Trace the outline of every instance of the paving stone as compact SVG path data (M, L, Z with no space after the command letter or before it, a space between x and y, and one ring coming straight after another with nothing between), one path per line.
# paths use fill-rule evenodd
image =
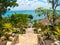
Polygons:
M27 34L19 35L19 43L22 45L33 45L34 43L34 45L37 44L38 44L37 34L34 34L31 33Z

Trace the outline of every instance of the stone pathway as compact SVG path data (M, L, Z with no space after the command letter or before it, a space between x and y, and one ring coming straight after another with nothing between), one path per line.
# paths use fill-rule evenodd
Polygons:
M38 41L37 34L34 34L34 29L32 28L27 28L26 30L26 34L19 34L18 43L14 45L37 45L38 43Z
M27 28L26 31L26 35L28 33L32 33L33 35L34 31L34 28Z
M27 28L26 30L26 34L20 35L19 36L19 44L15 44L18 45L37 45L38 43L38 41L37 34L34 34L34 29L32 28Z
M33 33L29 34L31 33L27 34L19 35L19 45L34 45L38 44L37 34L31 34Z
M45 45L46 44L46 45L51 45L50 43L52 43L49 40L48 41L43 42L43 39L38 34L34 34L34 28L28 28L26 29L26 34L19 34L17 35L18 36L18 38L16 38L17 40L12 42L8 42L7 45L11 45L11 43L16 42L16 44L13 45ZM39 38L38 37L39 37ZM38 40L39 40L39 41ZM17 42L16 41L17 41Z

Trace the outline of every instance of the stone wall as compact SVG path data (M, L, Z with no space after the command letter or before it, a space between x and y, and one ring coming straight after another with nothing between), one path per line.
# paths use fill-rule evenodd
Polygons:
M6 45L7 43L7 41L1 41L0 39L0 45Z

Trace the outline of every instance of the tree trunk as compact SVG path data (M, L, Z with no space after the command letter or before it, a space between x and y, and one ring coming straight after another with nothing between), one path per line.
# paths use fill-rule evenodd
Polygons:
M2 20L2 15L0 13L0 23Z
M53 15L52 20L53 18L53 22L52 23L54 27L55 25L55 19L56 21L55 16L55 7L54 0L52 0L52 5Z

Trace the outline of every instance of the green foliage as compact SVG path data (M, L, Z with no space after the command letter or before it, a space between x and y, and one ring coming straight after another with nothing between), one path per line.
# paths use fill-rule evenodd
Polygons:
M18 34L25 34L25 30L24 29L20 29L20 32L14 31L13 32L13 33Z
M44 40L45 39L49 39L52 40L56 39L60 40L60 28L59 30L60 27L58 26L53 27L55 28L55 31L54 31L49 28L46 29L38 33L42 35L43 35Z
M6 11L10 10L11 9L7 7L14 7L18 5L16 2L18 0L0 0L0 20L2 17L2 15L6 13Z
M56 28L55 34L59 36L60 34L60 30L58 26L54 27Z
M28 15L29 24L30 23L32 23L33 16L32 15Z
M53 22L52 20L53 25L55 25L56 17L56 9L59 5L60 7L60 1L59 3L60 0L48 0L48 2L53 6L51 6L53 17L52 15Z
M8 34L10 33L8 32L12 32L13 28L11 24L10 23L7 23L3 24L3 31L2 31L5 35Z
M60 30L58 26L54 27L56 28L56 31L54 32L57 37L58 40L60 40Z
M36 29L38 28L34 29L34 33L37 34L38 34L38 29Z
M31 15L28 16L29 19L33 19L33 16Z
M5 23L4 25L3 23L3 28L6 29L10 30L12 27L13 26L9 23Z
M38 8L35 10L36 14L37 12L39 16L40 15L44 14L45 16L46 12L46 9L45 9L41 7L39 8Z
M52 10L43 8L44 7L39 7L41 8L37 8L35 11L38 16L42 16L43 15L47 18L50 23L51 21Z
M34 22L33 27L38 28L36 29L41 28L43 30L45 27L46 26L39 22L36 21L38 20L34 20Z
M49 28L45 28L47 29L42 30L39 32L38 33L38 34L42 34L40 35L42 36L44 40L54 40L55 38L54 31L53 31Z
M5 18L7 19L2 19L2 14L3 16L6 12L6 11L10 10L10 7L14 7L19 5L15 2L18 0L0 0L0 36L4 35L3 34L3 24L9 22L7 20L9 19Z
M52 0L48 0L49 3L51 3L51 8L49 9L45 9L42 7L36 9L35 11L37 14L39 16L44 15L47 19L48 17L49 22L53 25L55 25L55 22L58 17L57 13L58 15L57 11L58 12L56 9L59 5L60 7L60 3L59 2L60 0Z
M29 18L32 20L31 15L30 14L13 14L13 15L7 17L4 17L2 18L2 22L0 22L1 25L0 25L0 31L1 33L0 33L0 38L1 36L5 35L5 36L8 36L9 32L14 32L14 33L23 34L25 33L25 28L26 28L29 22ZM20 32L16 32L13 28L20 28L21 31ZM2 23L3 22L3 23Z
M25 26L29 25L28 24L28 14L13 14L12 16L11 14L10 21L14 27L20 27L18 28Z

